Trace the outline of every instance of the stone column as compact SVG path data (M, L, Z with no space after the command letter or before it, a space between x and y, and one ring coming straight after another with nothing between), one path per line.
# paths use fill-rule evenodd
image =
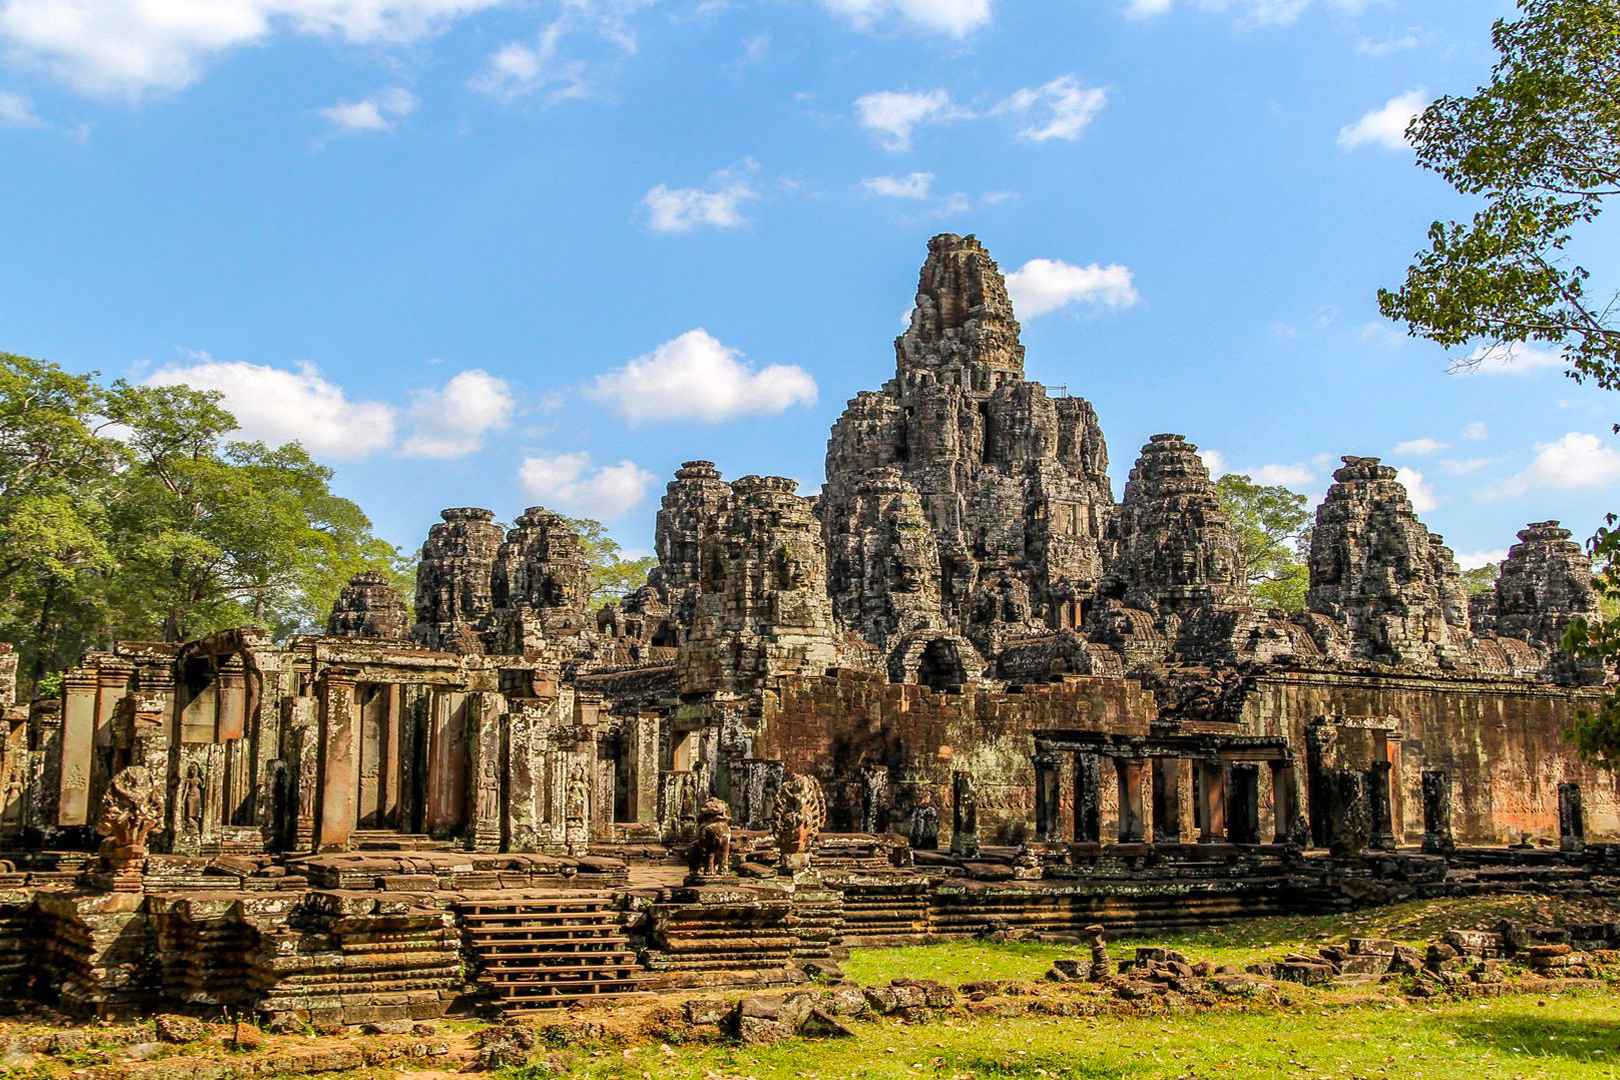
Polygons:
M428 716L428 744L424 823L425 830L435 838L446 839L457 833L465 822L467 767L467 695L464 691L437 686L432 692Z
M868 834L878 834L888 829L889 773L886 765L870 765L862 768L861 773L860 805L861 817L857 831Z
M404 771L403 740L405 725L405 701L403 685L391 682L382 687L385 700L379 782L381 789L379 804L379 826L403 831L401 790Z
M1061 769L1059 760L1054 756L1047 754L1038 754L1034 759L1035 783L1035 837L1038 842L1049 843L1061 841Z
M315 851L345 851L355 823L357 774L355 678L351 673L328 671L322 675L318 688L320 737L319 762L320 779L317 805Z
M1217 759L1198 763L1200 778L1201 820L1200 843L1225 843L1227 839L1226 796L1226 762Z
M1083 751L1075 753L1074 838L1077 843L1101 843L1101 797L1100 760L1097 754Z
M1558 785L1558 810L1560 841L1560 850L1569 853L1581 853L1585 847L1584 818L1581 790L1577 783L1565 782Z
M466 845L469 850L484 852L498 852L501 846L502 758L502 716L504 699L500 694L489 691L474 691L467 695L467 719L469 731L470 769L468 828L466 834Z
M538 701L517 701L506 716L508 747L505 779L508 792L507 807L504 824L505 850L516 852L536 852L542 850L539 829L539 799L543 786L535 744L542 727L546 706Z
M1432 854L1449 854L1456 848L1452 828L1452 783L1450 773L1439 770L1424 770L1421 775L1424 818L1424 834L1422 842L1422 851Z
M1258 765L1253 763L1235 763L1230 766L1228 790L1228 829L1231 842L1239 844L1258 844L1260 840Z
M1295 769L1291 761L1277 760L1268 763L1271 775L1273 809L1274 813L1273 843L1280 845L1289 844L1296 817L1299 811Z
M63 702L60 753L61 764L57 824L63 826L83 826L91 823L90 791L96 718L97 675L94 669L78 668L66 672L63 681Z
M1373 849L1391 851L1396 847L1392 821L1391 784L1392 767L1389 761L1382 759L1374 762L1368 772L1368 795L1371 830L1368 846Z
M114 717L119 702L127 694L133 669L131 665L104 658L98 665L96 678L98 682L91 777L90 806L99 811L101 800L113 773L119 767L113 762L114 734ZM161 787L165 779L164 771L161 767L156 770L156 779ZM7 706L9 701L0 701L0 710ZM134 747L124 747L129 752Z
M1153 758L1151 783L1153 812L1152 831L1154 843L1180 843L1182 838L1181 823L1181 759L1173 757Z
M979 855L976 794L970 774L964 771L954 771L953 776L953 829L951 848L953 854L970 858Z
M1145 837L1144 791L1143 786L1145 762L1139 758L1114 758L1114 763L1118 784L1118 842L1123 843L1142 843Z

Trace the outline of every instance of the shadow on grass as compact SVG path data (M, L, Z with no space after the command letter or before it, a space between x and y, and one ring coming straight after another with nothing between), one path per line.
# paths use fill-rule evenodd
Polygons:
M1498 1010L1490 1015L1437 1018L1431 1023L1449 1029L1459 1040L1487 1047L1493 1051L1507 1054L1565 1058L1577 1062L1620 1066L1620 1024L1606 1021L1554 1018L1547 1016L1547 1010L1527 1001L1521 1006Z
M1057 1054L1045 1053L1011 1061L986 1054L946 1054L935 1075L952 1076L964 1073L976 1078L994 1078L998 1080L1034 1080L1038 1078L1054 1078L1058 1080L1105 1080L1112 1078L1146 1075L1155 1072L1157 1067L1143 1063L1132 1063L1104 1060L1083 1061Z

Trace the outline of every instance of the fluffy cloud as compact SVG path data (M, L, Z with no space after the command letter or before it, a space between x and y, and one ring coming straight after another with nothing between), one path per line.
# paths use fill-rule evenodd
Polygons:
M1396 478L1406 489L1415 512L1420 515L1431 511L1439 506L1441 500L1427 483L1423 473L1408 466L1395 466L1397 474Z
M1488 432L1488 428L1486 422L1482 421L1477 421L1469 424L1464 430L1463 438L1474 441L1481 441L1487 438Z
M0 126L27 128L45 127L44 122L35 111L32 100L27 96L0 90Z
M322 377L313 364L302 364L294 371L250 363L218 361L201 352L189 364L164 366L141 381L149 385L183 385L220 392L223 406L235 416L245 438L262 440L273 445L296 440L318 458L355 459L389 448L395 439L396 410L386 403L350 401L342 388Z
M1454 458L1442 461L1441 465L1442 471L1450 475L1465 475L1475 472L1492 463L1490 458Z
M1418 88L1394 98L1341 129L1337 138L1338 147L1348 151L1368 145L1389 150L1401 150L1407 146L1405 132L1412 120L1424 110L1429 101L1426 89Z
M924 92L880 91L862 96L854 102L860 124L878 135L884 148L891 151L902 151L910 148L913 130L920 125L945 121L961 114L952 109L948 94L942 88Z
M1603 488L1620 484L1620 451L1597 435L1569 432L1554 442L1534 444L1536 455L1528 468L1510 479L1496 495L1518 495L1544 488L1571 489Z
M1310 0L1196 0L1196 7L1207 11L1232 14L1241 26L1251 27L1292 23L1310 4ZM1122 10L1128 18L1145 18L1167 14L1174 5L1174 0L1128 0ZM1338 6L1348 6L1358 0L1332 0Z
M1318 474L1316 470L1307 465L1298 463L1274 463L1258 466L1247 473L1255 483L1270 486L1283 486L1291 489L1308 488L1316 483Z
M904 177L885 176L866 178L861 181L862 188L872 194L885 197L922 200L929 197L934 174L926 172L913 172Z
M515 408L515 402L508 382L478 368L458 373L439 389L420 390L413 393L409 414L414 429L398 450L402 456L434 458L455 458L481 450L487 433L509 427Z
M100 97L138 97L148 93L182 88L196 81L210 62L228 50L259 43L282 31L364 44L402 44L422 39L460 16L502 4L507 0L8 0L0 6L0 40L8 57L43 69L83 93Z
M1164 14L1170 11L1174 0L1129 0L1121 10L1127 17L1140 19Z
M649 190L640 203L640 209L650 230L657 233L674 233L687 232L699 227L735 228L747 222L740 209L743 203L758 197L757 192L742 175L753 168L750 162L741 167L721 171L712 177L710 186L705 188L671 188L662 183Z
M742 360L739 351L726 346L701 328L687 332L614 371L598 376L586 393L609 404L619 414L632 421L695 419L717 422L741 416L777 414L796 404L811 405L816 401L817 387L811 375L798 365L772 365L757 370Z
M1480 346L1455 366L1458 373L1472 375L1526 375L1549 369L1563 369L1566 365L1562 354L1554 349L1523 343L1508 345Z
M1444 449L1448 444L1430 437L1422 437L1397 443L1392 452L1397 455L1408 456L1415 456L1430 455Z
M391 131L399 120L413 112L418 103L414 95L404 88L393 87L357 101L342 101L316 111L332 125L332 136Z
M1107 102L1107 89L1084 87L1074 75L1062 75L1038 87L1019 89L996 107L996 112L1011 113L1028 119L1028 123L1018 132L1020 138L1030 141L1043 141L1055 138L1069 140L1076 139Z
M892 17L929 31L960 39L991 21L991 0L822 0L823 6L860 29L869 29Z
M527 456L519 467L519 479L528 498L551 509L573 515L609 520L623 516L641 503L656 480L653 474L628 460L599 467L588 452Z
M470 82L474 89L507 101L544 90L552 102L582 95L585 91L582 63L561 59L557 50L566 26L559 20L549 24L531 41L512 41L503 45L490 55L484 67Z
M1024 318L1032 318L1078 303L1092 303L1114 308L1125 308L1135 305L1139 299L1130 270L1120 264L1076 266L1058 260L1038 258L1026 262L1022 267L1006 276L1006 281L1016 314Z
M1507 551L1503 549L1486 549L1466 553L1458 552L1455 556L1457 562L1463 570L1470 570L1498 564L1507 557Z
M1220 450L1204 449L1199 451L1199 455L1209 472L1212 478L1217 478L1231 471L1227 466L1224 454Z

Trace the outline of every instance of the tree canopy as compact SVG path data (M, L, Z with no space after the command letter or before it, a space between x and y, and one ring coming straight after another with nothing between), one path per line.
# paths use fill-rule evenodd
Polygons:
M1227 473L1216 481L1216 491L1237 535L1243 567L1250 590L1260 605L1288 612L1304 611L1309 574L1303 556L1308 546L1310 515L1307 498L1283 486L1257 484L1247 475Z
M16 644L22 656L24 681L32 687L73 663L86 650L119 639L184 640L230 625L257 623L278 636L320 628L338 592L353 572L371 567L399 576L403 562L394 547L375 537L359 506L331 492L332 471L312 461L296 442L277 448L228 438L238 426L216 395L186 388L97 383L93 374L73 375L46 361L0 353L0 579L0 639Z
M582 539L586 558L591 568L590 595L590 608L594 610L619 599L643 585L652 569L657 565L657 557L625 558L622 548L600 521L589 518L570 518L570 524Z

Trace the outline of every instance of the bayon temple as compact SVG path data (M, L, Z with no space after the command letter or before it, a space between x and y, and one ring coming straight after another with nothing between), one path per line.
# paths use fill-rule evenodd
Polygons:
M7 706L0 780L0 978L10 993L92 1016L187 1008L353 1023L488 1007L518 1011L672 987L792 983L853 945L925 942L1000 930L1062 938L1095 923L1123 931L1529 884L1548 889L1620 874L1620 786L1580 762L1561 734L1600 691L1605 673L1561 651L1564 627L1599 606L1583 549L1557 521L1528 524L1502 564L1494 594L1469 597L1450 549L1420 521L1394 470L1371 457L1345 457L1315 514L1304 615L1261 608L1248 593L1239 545L1196 446L1181 435L1153 435L1116 500L1103 430L1092 405L1026 379L1018 327L999 268L973 236L933 238L890 381L851 400L830 434L823 491L806 498L784 477L725 478L707 461L686 461L669 482L656 523L657 566L644 588L592 612L586 553L564 517L535 506L503 528L489 509L447 508L425 537L412 607L378 573L355 576L320 634L277 643L250 626L179 644L121 641L66 674L60 700ZM0 701L13 701L16 659L0 649Z

